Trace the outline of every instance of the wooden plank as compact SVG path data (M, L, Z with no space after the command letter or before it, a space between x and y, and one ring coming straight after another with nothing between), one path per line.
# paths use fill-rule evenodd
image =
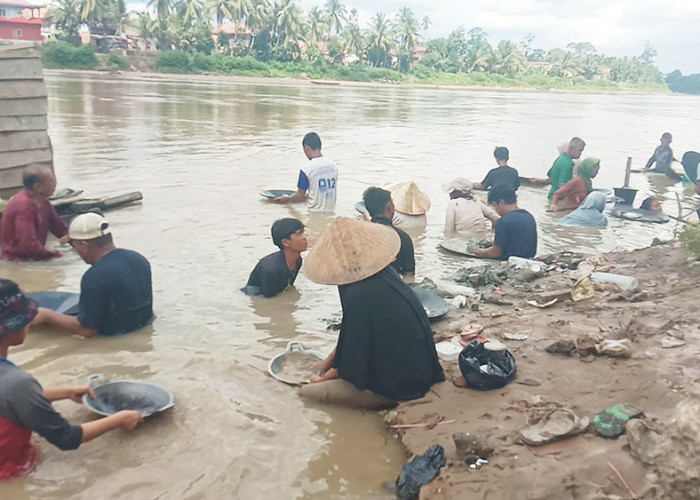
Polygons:
M46 97L47 95L46 87L43 80L16 80L3 82L0 86L0 99L22 99L38 97Z
M40 115L46 115L48 110L48 102L46 97L36 97L38 98L16 99L0 99L0 117L15 116Z
M20 116L11 116L3 117L0 121L0 132L17 131L42 130L47 130L48 126L46 114L42 115Z
M32 163L47 162L52 162L52 150L49 146L48 148L22 151L0 152L0 171L20 166L24 166ZM1 180L0 182L0 186L4 186Z
M0 72L0 80L43 80L42 64L40 59L36 58L19 58L17 59L7 59L0 62L0 66L2 69Z
M44 130L34 131L4 132L0 132L0 152L20 151L29 150L41 149L50 147L48 133Z

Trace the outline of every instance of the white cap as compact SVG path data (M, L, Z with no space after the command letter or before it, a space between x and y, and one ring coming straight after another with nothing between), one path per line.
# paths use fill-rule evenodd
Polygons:
M68 234L70 239L81 240L91 240L111 233L108 221L100 215L92 212L88 212L77 216L70 224Z

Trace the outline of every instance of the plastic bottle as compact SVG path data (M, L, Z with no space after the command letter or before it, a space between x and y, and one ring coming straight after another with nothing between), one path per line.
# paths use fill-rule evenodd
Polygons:
M624 290L635 290L639 288L639 284L637 278L623 275L600 272L595 272L591 274L591 280L598 283L614 283Z
M510 256L508 259L508 264L513 266L517 269L529 269L534 272L540 272L545 270L547 266L544 262L538 261L523 258L515 256Z

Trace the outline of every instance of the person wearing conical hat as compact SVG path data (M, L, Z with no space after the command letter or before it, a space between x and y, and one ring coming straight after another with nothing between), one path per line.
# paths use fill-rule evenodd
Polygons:
M422 229L426 227L427 223L427 218L426 214L431 205L430 199L427 194L420 190L414 181L408 180L386 183L382 188L390 192L394 204L395 212L392 221L394 226L406 229Z
M418 298L390 265L400 250L400 239L396 231L384 225L337 217L314 246L305 261L304 272L313 282L338 286L343 315L336 347L326 360L320 363L323 375L312 377L310 383L299 388L302 397L325 403L372 409L388 408L399 402L423 397L434 383L444 381L444 373L439 363L431 330L426 313Z
M497 212L472 196L473 184L467 178L459 177L448 183L443 184L442 189L451 196L447 208L444 234L446 238L461 237L483 237L487 235L489 230L489 220L494 225L500 218Z
M91 266L82 277L78 316L67 315L41 307L32 326L46 324L88 338L96 335L111 336L128 333L139 329L151 323L155 318L152 308L152 287L151 268L147 259L135 251L119 248L114 243L109 222L98 213L86 213L77 216L70 224L68 233L69 243L83 260Z
M72 425L53 409L52 402L69 399L80 403L84 394L94 395L88 386L75 386L44 388L30 375L8 359L8 348L21 345L26 338L28 326L37 313L37 304L30 298L13 281L0 279L0 481L25 474L31 470L36 462L37 454L31 439L32 432L36 432L61 450L77 449L81 444L119 427L131 430L144 420L139 411L124 410L109 416L80 425Z
M395 261L392 264L398 273L405 276L415 276L415 260L413 243L411 238L406 232L392 224L392 219L396 213L390 192L377 187L370 187L363 193L363 201L373 223L382 224L393 228L399 236L401 241L401 246Z

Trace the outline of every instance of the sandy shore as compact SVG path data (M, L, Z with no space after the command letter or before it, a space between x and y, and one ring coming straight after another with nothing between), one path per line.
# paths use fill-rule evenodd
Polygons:
M613 272L638 278L642 292L623 297L615 287L597 291L597 297L576 303L568 299L542 310L524 303L534 295L569 289L572 281L565 272L551 271L544 277L527 284L503 284L501 299L513 305L483 304L478 312L451 309L448 318L433 325L436 341L452 338L466 321L482 323L484 337L502 340L515 357L518 371L516 379L504 388L485 392L454 387L451 380L461 374L457 362L442 362L448 378L423 399L403 404L384 416L388 423L408 424L454 420L451 424L397 431L409 454L422 454L433 444L443 445L448 463L437 478L421 489L421 499L482 498L487 499L566 499L631 498L630 493L611 469L608 462L619 471L638 498L697 498L700 493L700 425L696 419L700 396L696 391L700 374L697 357L700 352L697 287L700 276L700 264L688 262L682 249L665 245L639 251L604 255ZM591 427L585 434L538 447L524 445L519 432L549 409L560 406L592 419L599 411L625 401L643 409L647 424L661 430L665 445L653 464L645 464L631 455L627 435L614 439L602 438ZM588 333L632 341L632 358L622 359L609 357L550 354L544 349L558 339L574 339ZM457 459L452 434L464 431L485 438L495 450L486 465L475 471ZM527 333L526 341L503 340L504 333ZM686 343L675 348L661 348L667 339ZM691 415L683 422L683 408Z
M233 84L259 85L298 86L329 87L389 88L414 89L434 89L497 92L538 92L572 94L620 94L639 95L656 94L660 93L625 90L612 91L588 89L540 89L532 87L463 86L453 85L421 84L409 83L340 81L332 80L319 80L304 78L288 78L266 77L235 76L211 73L205 74L180 74L133 71L85 70L55 69L44 69L44 73L48 75L68 74L85 75L101 75L139 81L148 80L176 81L185 82L219 82Z

